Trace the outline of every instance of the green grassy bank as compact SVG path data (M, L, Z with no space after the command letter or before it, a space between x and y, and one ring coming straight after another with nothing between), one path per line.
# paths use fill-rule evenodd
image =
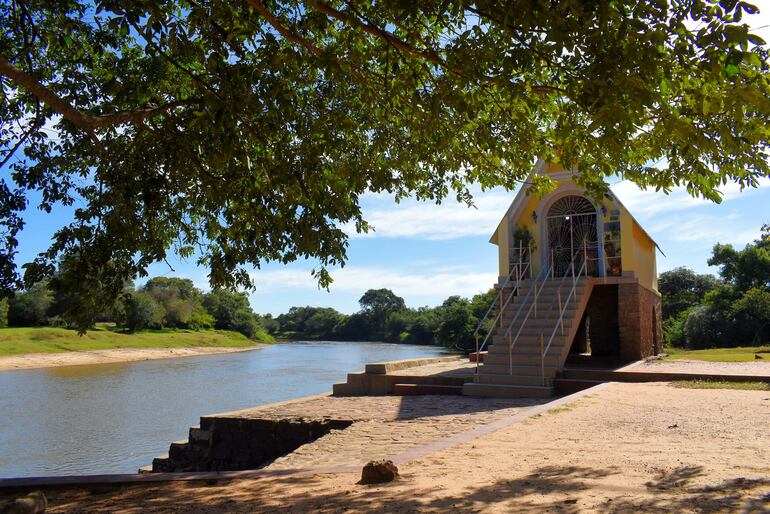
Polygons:
M764 346L762 347L749 347L721 348L697 350L686 350L674 348L666 348L665 351L668 355L667 360L698 360L716 362L745 362L759 360L754 356L757 354L761 356L762 360L766 360L770 361L770 347Z
M0 328L0 356L18 355L28 353L45 353L96 350L123 348L172 348L195 347L249 347L259 342L272 344L273 340L269 334L263 333L258 335L259 341L250 340L238 332L219 330L145 330L130 334L111 327L98 327L81 336L74 330L48 327Z

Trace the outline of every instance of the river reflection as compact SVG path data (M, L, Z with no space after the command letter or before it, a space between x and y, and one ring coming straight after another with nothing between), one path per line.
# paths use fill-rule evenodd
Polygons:
M435 347L399 345L385 343L297 342L277 345L253 351L138 362L70 366L44 369L0 372L0 477L135 472L138 467L149 464L154 456L166 453L170 442L186 438L188 426L196 425L200 416L330 391L332 383L344 381L348 372L362 369L365 363L438 355L443 351Z

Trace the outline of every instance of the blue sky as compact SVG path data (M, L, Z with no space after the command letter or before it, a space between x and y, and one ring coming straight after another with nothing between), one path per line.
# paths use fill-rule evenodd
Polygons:
M450 200L439 206L408 200L397 205L392 198L381 195L368 195L363 198L364 215L376 231L365 236L354 235L351 239L346 266L333 272L334 281L330 291L319 290L310 273L314 266L314 262L298 262L287 266L268 264L252 273L257 289L249 295L256 312L278 314L293 306L329 306L350 314L358 309L358 299L366 289L386 287L403 297L409 306L436 305L452 294L468 296L487 290L497 279L497 247L487 241L516 193L495 189L476 195L474 209ZM742 191L731 183L723 188L724 200L720 205L693 198L680 188L668 195L639 189L627 181L615 183L611 188L658 243L666 256L658 254L658 272L686 265L699 272L717 272L705 264L715 243L728 243L741 247L757 238L762 224L770 222L770 179L764 179L756 189ZM27 262L48 246L52 233L71 217L71 209L59 209L47 215L33 208L24 215L28 225L20 236L18 263ZM207 271L187 262L169 259L174 271L165 264L156 264L149 270L151 275L180 276L190 278L202 289L208 289ZM751 19L754 32L770 41L770 9ZM0 170L0 176L7 176L7 170ZM29 204L36 205L34 197Z
M252 273L257 289L249 295L256 312L278 314L295 305L329 306L348 313L358 310L357 301L366 289L386 287L403 297L409 306L436 305L452 294L468 296L489 289L497 278L497 247L487 241L516 193L498 189L476 194L474 209L450 200L439 206L410 200L397 204L386 195L366 195L363 200L364 214L376 231L365 236L355 235L351 238L348 265L333 272L334 281L329 292L319 289L310 274L315 262L299 262L289 265L268 264ZM658 254L658 270L663 271L679 266L687 266L700 272L716 272L705 264L715 242L730 243L741 247L757 238L762 224L770 222L770 179L763 179L759 188L741 191L737 186L729 185L723 188L724 201L718 204L690 197L683 189L676 189L668 195L639 189L628 181L616 182L611 188L659 244L666 256ZM52 234L67 215L63 210L49 216L32 209L27 215L27 227L20 239L20 262L24 262L46 248ZM191 279L202 289L208 288L206 270L195 266L194 262L169 259L175 271L171 271L166 264L155 264L150 275L184 276Z

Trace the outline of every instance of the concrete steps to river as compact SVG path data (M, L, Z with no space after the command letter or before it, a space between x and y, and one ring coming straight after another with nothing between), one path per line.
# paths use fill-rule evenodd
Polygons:
M525 280L516 295L508 302L501 316L502 322L493 329L486 355L474 380L463 385L462 393L469 396L546 398L554 395L554 377L563 367L580 324L593 284L586 278L576 279L574 294L570 295L573 284L571 277L566 278L550 278L542 285ZM533 284L539 287L536 307Z

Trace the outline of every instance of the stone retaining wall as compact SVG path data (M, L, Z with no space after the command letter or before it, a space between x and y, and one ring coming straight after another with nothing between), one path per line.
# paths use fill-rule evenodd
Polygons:
M301 446L317 439L334 430L341 430L350 426L354 421L338 419L315 419L295 418L273 419L252 419L225 417L202 417L200 427L191 427L188 440L172 443L167 457L159 457L153 460L152 472L215 471L226 471L256 469L268 464L277 458L289 454Z

